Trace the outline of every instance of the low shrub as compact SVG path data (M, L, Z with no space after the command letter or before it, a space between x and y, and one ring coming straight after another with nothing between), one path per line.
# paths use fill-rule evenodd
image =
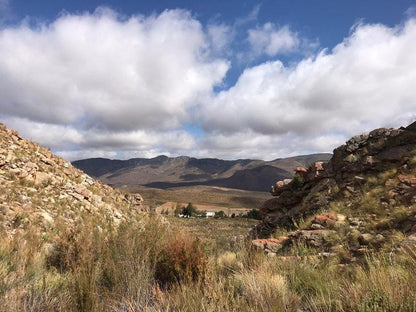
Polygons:
M207 258L205 252L203 251L201 242L197 239L193 237L188 233L180 231L176 233L172 237L161 250L155 265L155 278L162 288L169 288L172 284L200 280L204 278L207 262Z

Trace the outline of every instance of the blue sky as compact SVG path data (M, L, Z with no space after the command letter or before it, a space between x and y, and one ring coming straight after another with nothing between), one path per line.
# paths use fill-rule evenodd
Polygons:
M256 158L269 159L313 152L329 152L352 135L379 127L396 127L416 120L416 95L412 91L416 85L416 1L157 1L38 1L0 0L0 95L0 117L3 122L69 159L100 156L113 158L152 157L158 155L234 158Z

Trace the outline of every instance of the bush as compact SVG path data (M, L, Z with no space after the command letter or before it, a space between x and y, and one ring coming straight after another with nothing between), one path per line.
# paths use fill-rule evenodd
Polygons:
M188 204L185 208L184 206L178 207L175 210L175 215L177 215L181 214L188 217L194 216L198 214L199 213L196 208L191 204L193 203L188 203Z
M215 212L214 218L223 218L227 217L227 216L224 211L220 210L222 211L219 211Z
M293 186L293 187L297 188L301 188L304 184L304 180L301 175L295 174L291 183Z
M162 249L157 260L155 267L155 278L162 288L167 288L177 283L181 284L182 282L197 281L203 279L207 262L207 257L202 248L200 241L192 237L190 237L188 233L183 232L179 232L169 241Z
M262 217L259 210L257 209L253 209L249 211L244 215L243 216L244 218L248 218L252 219L261 220L262 218Z

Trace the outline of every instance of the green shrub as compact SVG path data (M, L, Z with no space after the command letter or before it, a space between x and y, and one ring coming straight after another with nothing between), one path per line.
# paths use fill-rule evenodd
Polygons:
M295 188L299 188L303 187L304 183L304 181L303 177L298 174L295 174L291 183L291 185Z
M257 220L261 220L262 218L262 217L259 210L257 209L251 209L251 210L247 212L247 213L243 215L244 218L248 218Z
M218 219L221 218L226 218L227 216L224 211L220 210L222 211L219 211L215 212L214 218Z

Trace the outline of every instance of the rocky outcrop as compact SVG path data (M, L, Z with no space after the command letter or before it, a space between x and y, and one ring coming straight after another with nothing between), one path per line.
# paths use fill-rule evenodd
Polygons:
M410 170L416 166L416 122L407 128L393 129L377 129L368 133L355 136L339 147L334 150L332 158L327 163L317 162L307 168L296 168L295 177L291 180L278 181L271 189L271 193L274 197L264 203L260 210L264 221L252 231L254 237L267 237L277 227L293 228L299 221L320 211L328 209L330 202L341 195L347 197L353 197L362 192L362 187L372 179L379 179L379 174L392 170L399 173L398 184L396 179L385 183L391 183L389 200L406 203L416 201L416 178Z
M269 254L283 254L285 250L296 244L302 244L311 247L324 249L325 247L329 252L333 246L332 239L337 233L337 229L345 226L347 221L345 215L333 213L325 213L318 215L304 228L290 232L287 235L276 238L270 238L256 239L252 241L253 248L264 251Z
M46 231L51 228L53 223L58 221L69 226L74 222L79 219L81 214L85 213L109 220L116 223L132 214L140 212L143 207L143 198L138 194L125 195L118 191L95 180L63 159L54 155L48 150L31 141L24 140L15 130L7 129L5 125L0 123L0 231L11 235L27 226L36 224L39 231Z

